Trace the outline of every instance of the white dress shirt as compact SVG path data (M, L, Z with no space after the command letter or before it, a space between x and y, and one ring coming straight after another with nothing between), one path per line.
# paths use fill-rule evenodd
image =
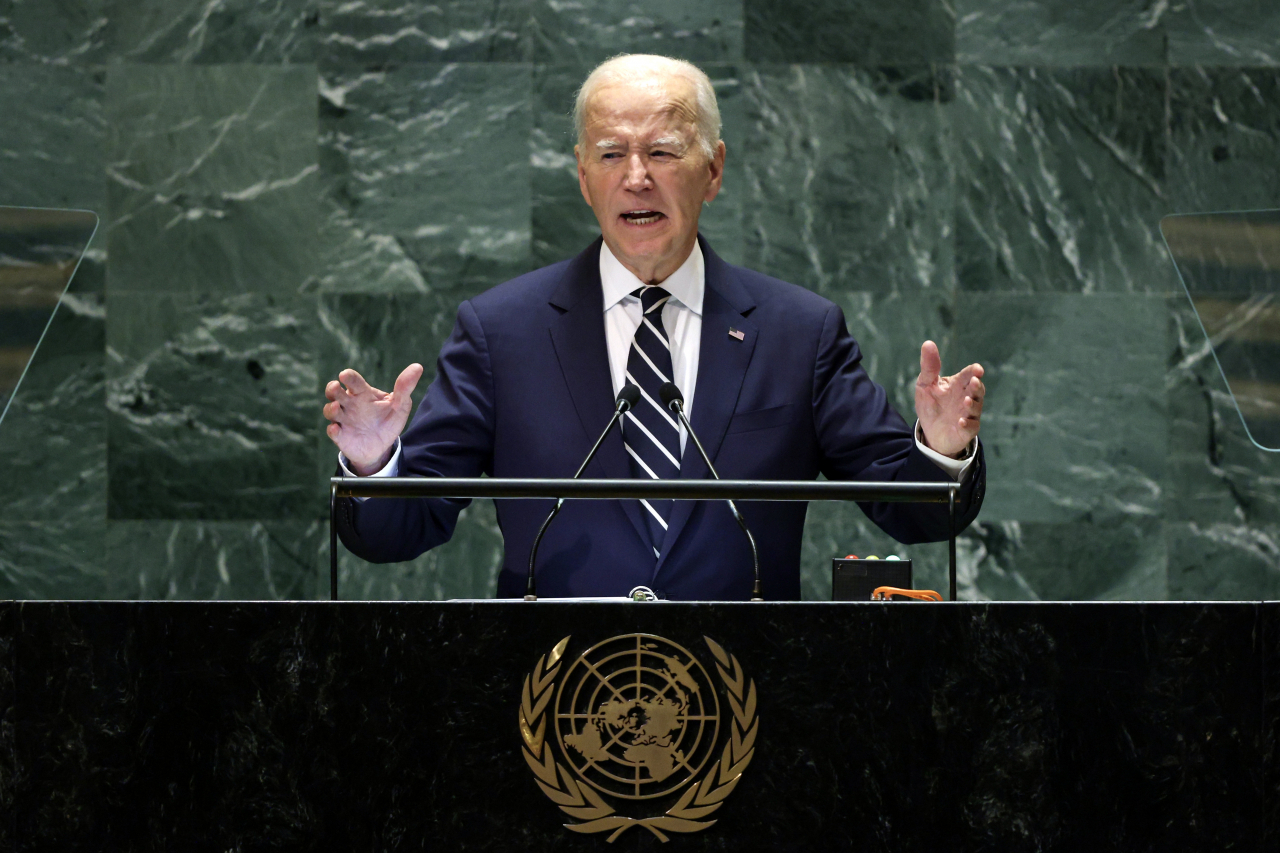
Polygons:
M663 306L662 321L670 343L674 382L683 394L686 416L692 418L700 349L705 278L704 257L696 242L692 252L680 267L661 284L672 296ZM640 298L630 295L645 284L617 260L606 244L602 243L599 258L599 269L603 292L605 329L611 379L615 398L626 382L626 370L630 348L643 316ZM966 459L953 459L936 452L924 444L922 431L917 420L914 437L920 450L957 481L965 482L975 455L976 437L966 451ZM401 446L398 438L392 457L384 468L370 476L397 476ZM346 476L356 476L349 469L345 458L339 453L340 466ZM681 451L685 449L687 434L682 424L680 433Z
M672 294L662 308L662 324L669 340L674 382L683 395L685 415L691 419L699 360L705 278L703 253L696 242L692 253L676 271L659 285ZM614 256L603 242L599 258L599 268L603 291L606 339L611 377L615 399L626 383L626 371L634 336L643 319L642 301L631 293L645 285ZM680 424L680 446L683 454L687 440L686 429Z

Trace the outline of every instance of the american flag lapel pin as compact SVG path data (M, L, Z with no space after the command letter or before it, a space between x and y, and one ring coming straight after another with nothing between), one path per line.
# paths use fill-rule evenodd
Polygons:
M731 327L728 332L729 336L739 341L743 341L745 338L745 333L741 331Z

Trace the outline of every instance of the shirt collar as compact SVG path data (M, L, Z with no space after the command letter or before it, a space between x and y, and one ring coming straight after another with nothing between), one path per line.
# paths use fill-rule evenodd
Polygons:
M696 315L701 316L705 286L705 273L704 258L699 244L695 242L692 252L685 262L660 285L670 293L673 299L682 304ZM606 243L602 242L599 260L599 267L604 299L604 310L608 310L645 284L626 268L612 253Z

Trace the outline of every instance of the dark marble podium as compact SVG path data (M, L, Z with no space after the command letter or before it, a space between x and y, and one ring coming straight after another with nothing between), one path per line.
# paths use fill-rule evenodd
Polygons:
M1280 604L924 604L126 603L7 602L0 605L0 849L21 851L262 850L999 850L1276 850L1280 844L1280 778L1276 756ZM566 817L539 789L524 759L517 721L523 682L543 654L568 634L580 648L631 631L655 634L705 654L708 635L736 658L759 689L757 753L710 829L660 842L649 832L629 830L614 842L565 830Z

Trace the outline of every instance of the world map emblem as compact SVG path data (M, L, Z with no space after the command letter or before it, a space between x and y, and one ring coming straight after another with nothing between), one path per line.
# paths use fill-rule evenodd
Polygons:
M758 728L755 681L747 679L738 660L707 636L702 639L711 658L710 670L693 652L670 640L650 634L625 634L595 644L570 661L563 657L571 638L567 636L539 659L524 681L519 716L524 755L542 792L574 821L565 827L582 834L607 833L610 843L631 827L644 828L665 843L671 834L704 831L717 822L709 818L735 789L753 756Z

